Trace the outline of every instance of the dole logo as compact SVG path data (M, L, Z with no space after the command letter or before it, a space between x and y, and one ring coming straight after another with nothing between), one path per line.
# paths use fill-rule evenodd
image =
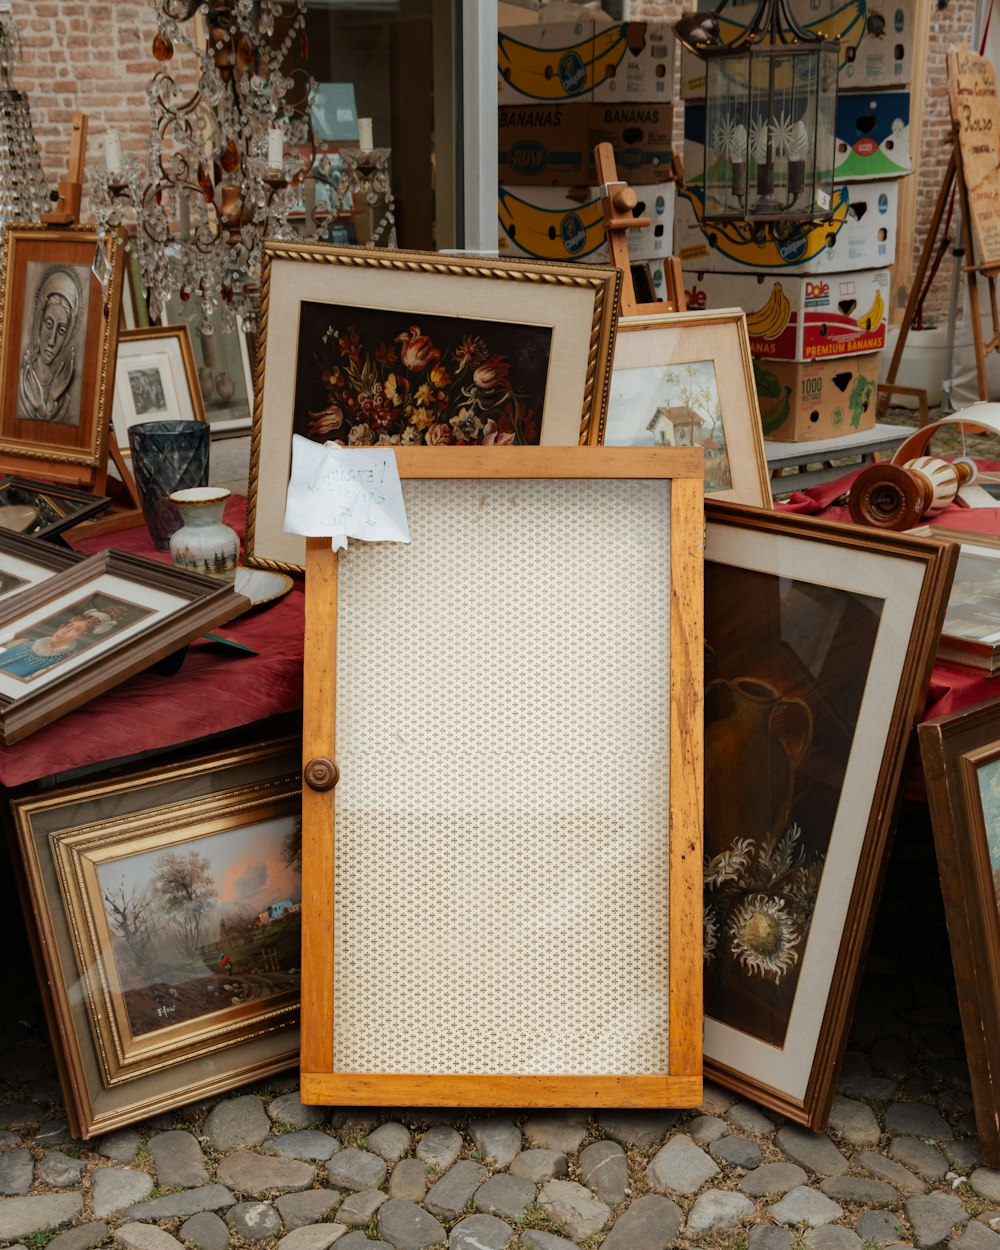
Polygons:
M568 213L562 219L560 225L560 232L565 249L571 255L575 254L583 248L586 242L586 232L580 219L575 213Z
M695 286L685 293L688 308L699 310L707 307L707 293Z
M805 289L806 299L826 298L830 295L830 289L829 284L824 282L814 282L806 280Z
M866 136L857 140L853 146L855 152L862 157L868 157L878 150L878 145L875 140Z
M586 68L579 54L573 50L566 52L559 62L558 71L559 77L564 89L568 95L577 95L585 89L587 76Z

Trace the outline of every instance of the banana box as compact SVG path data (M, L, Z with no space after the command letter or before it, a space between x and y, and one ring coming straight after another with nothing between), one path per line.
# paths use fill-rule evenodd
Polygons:
M595 45L595 24L591 19L571 22L508 27L498 31L498 104L564 103L570 100L589 102L593 97Z
M609 256L604 230L602 188L512 187L501 185L498 190L499 251L501 255L557 261L577 260L607 264ZM646 260L671 254L675 190L674 184L670 182L638 188L639 200L633 215L650 219L650 225L629 232L629 252L633 260Z
M835 186L831 220L804 231L796 231L784 239L749 240L712 222L703 223L704 195L700 186L688 184L678 190L674 231L674 250L686 270L723 272L744 271L770 273L779 271L794 275L833 274L881 268L892 264L895 260L899 180L889 179Z
M807 29L840 40L840 67L839 84L842 89L901 88L912 83L916 0L841 0L790 0L790 9L796 20ZM685 100L705 97L705 61L684 50L680 62L680 97ZM729 43L749 26L757 10L756 3L734 3L727 4L719 15L720 39ZM718 0L698 0L697 9L707 11L715 10Z
M665 181L669 176L672 160L673 105L666 103L596 103L586 106L588 120L587 151L589 158L589 180L596 183L596 170L592 154L596 145L604 141L613 144L618 176L633 186L650 185Z
M663 23L629 22L620 25L624 47L620 59L615 60L609 55L596 70L594 77L594 101L601 103L669 103L673 100L674 66L676 42L670 25Z
M691 273L684 269L688 308L693 309L740 306L745 310L752 354L762 360L799 361L830 357L851 356L882 350L885 346L889 280L888 269L803 277L784 274Z
M574 102L510 107L501 106L498 111L498 165L499 181L507 185L552 185L575 186L592 180L588 166L594 164L588 144L589 111L592 105Z
M837 100L834 175L838 181L850 181L895 178L913 171L910 147L910 93L906 91L840 92Z
M873 352L856 356L801 362L787 362L754 360L754 371L764 439L782 442L800 442L832 438L874 428L876 416L880 352Z

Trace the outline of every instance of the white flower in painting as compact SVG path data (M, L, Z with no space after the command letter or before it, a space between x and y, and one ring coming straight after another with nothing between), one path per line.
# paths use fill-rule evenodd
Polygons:
M746 871L754 852L752 839L735 839L729 848L708 860L705 865L704 876L705 886L717 886L725 882L739 879Z
M798 962L799 954L796 949L800 941L795 919L788 913L784 898L755 893L742 901L729 918L728 931L732 952L743 969L749 974L763 976L779 983L783 975Z
M703 957L706 964L712 962L718 944L719 928L713 911L709 906L705 906L703 916L704 935L703 942Z

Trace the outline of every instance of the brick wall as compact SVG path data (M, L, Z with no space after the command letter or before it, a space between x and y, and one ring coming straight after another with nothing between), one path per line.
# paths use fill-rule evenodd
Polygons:
M69 145L68 135L73 110L82 109L90 117L90 158L99 163L103 158L103 134L109 125L120 130L124 149L142 152L150 124L145 88L156 66L150 52L155 29L153 0L13 0L12 11L22 33L24 56L14 75L14 85L27 92L45 170L52 187L64 174ZM912 89L926 92L916 236L918 252L925 235L948 158L949 117L945 79L945 51L953 43L970 38L975 0L949 0L942 11L933 0L927 80ZM636 20L676 20L685 6L680 0L630 0L630 16ZM950 287L950 265L943 265L927 305L927 313L941 315L947 309ZM678 143L681 112L678 108Z

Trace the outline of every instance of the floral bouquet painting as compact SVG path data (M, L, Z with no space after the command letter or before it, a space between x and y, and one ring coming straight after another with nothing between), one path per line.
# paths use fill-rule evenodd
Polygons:
M540 437L552 335L551 327L306 302L302 303L293 421L293 432L313 440L347 446L396 445L493 445L538 444Z

